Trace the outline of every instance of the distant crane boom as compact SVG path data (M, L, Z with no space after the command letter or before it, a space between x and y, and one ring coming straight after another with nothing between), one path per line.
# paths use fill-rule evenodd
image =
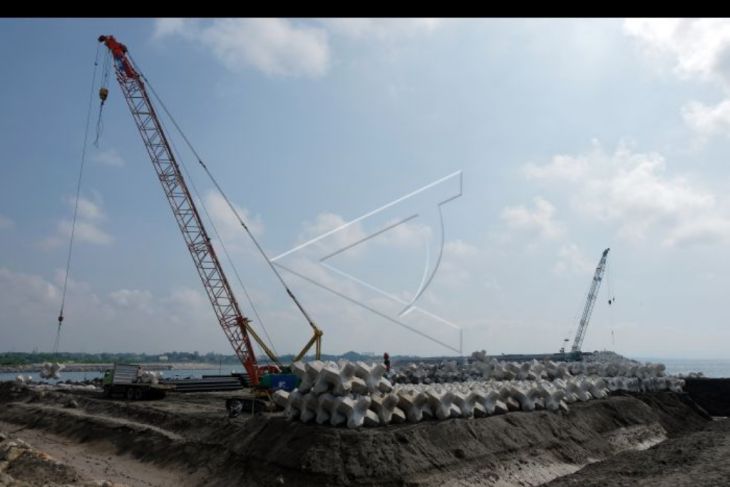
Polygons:
M571 350L572 353L580 352L587 328L592 312L605 271L607 258L610 248L606 248L603 252L593 277L583 312L574 341Z

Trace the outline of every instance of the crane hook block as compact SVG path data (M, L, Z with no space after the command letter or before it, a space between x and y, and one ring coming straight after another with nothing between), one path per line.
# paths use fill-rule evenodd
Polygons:
M106 100L108 96L109 92L108 88L104 87L101 87L99 90L99 96L102 102L106 101Z

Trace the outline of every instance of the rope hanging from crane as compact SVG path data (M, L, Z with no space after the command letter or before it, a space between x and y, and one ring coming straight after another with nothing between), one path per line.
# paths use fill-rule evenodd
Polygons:
M64 319L64 311L69 279L71 262L78 211L79 201L88 144L89 127L90 123L94 89L96 84L97 71L100 49L97 47L93 70L90 94L85 125L85 132L79 170L76 187L76 192L74 202L74 208L65 269L64 281L62 291L61 303L58 318L57 331L53 346L52 355L57 355L60 342L60 338L62 326Z
M95 147L99 148L99 141L103 131L103 122L102 117L104 105L109 93L108 87L108 83L111 66L111 53L107 52L107 54L104 58L104 65L102 69L102 76L99 91L99 96L100 100L99 111L96 126L96 137L94 143Z
M614 304L616 300L615 294L613 293L613 289L611 283L610 274L611 276L611 266L606 265L606 280L608 295L608 305L610 306Z

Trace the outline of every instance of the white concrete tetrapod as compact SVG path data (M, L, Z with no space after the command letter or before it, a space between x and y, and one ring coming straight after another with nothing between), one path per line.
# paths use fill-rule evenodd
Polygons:
M331 403L327 403L328 410L330 414L330 426L337 426L344 425L347 420L346 416L340 412L340 406L345 396L331 396Z
M476 403L480 405L485 415L490 415L494 413L494 408L495 402L499 397L495 391L482 388L475 388L474 392L475 398Z
M327 392L325 392L318 397L317 410L315 418L315 422L321 425L330 423L330 408L335 396Z
M379 423L378 415L369 409L372 399L368 396L361 396L353 397L349 396L343 398L339 409L347 418L347 427L353 429L362 426L377 426Z
M474 407L478 405L478 396L476 392L472 391L465 392L467 393L459 392L453 392L453 402L455 406L459 408L462 417L469 418L475 415Z
M301 412L299 417L302 422L307 423L315 419L317 413L318 403L318 396L311 392L303 395L301 403Z
M323 362L317 360L305 363L305 368L303 376L299 376L297 369L294 370L300 379L300 383L298 388L302 394L308 393L314 385L320 372L324 366Z
M288 420L296 420L300 418L302 407L303 409L303 394L297 389L296 389L290 393L288 397L288 403L285 409L285 415Z
M403 390L398 392L399 401L398 406L406 415L408 422L415 423L420 422L423 418L423 414L428 398L426 394L420 391Z
M381 424L386 425L391 423L403 423L406 419L405 413L401 409L397 407L399 402L399 396L394 393L388 393L386 394L374 394L370 397L372 398L371 409L377 414Z
M596 378L587 381L588 385L588 390L593 398L598 399L604 398L608 396L608 390L607 386L605 382L602 378Z
M535 404L534 397L527 392L527 391L515 386L511 386L511 391L510 396L518 402L521 410L524 411L535 411Z
M280 408L284 409L288 406L289 402L289 397L290 393L281 389L276 391L272 395L272 401Z
M338 393L334 391L343 391L344 387L339 368L336 364L327 364L320 370L316 380L312 388L312 392L319 395L325 392L332 391L337 395L343 395L347 392Z

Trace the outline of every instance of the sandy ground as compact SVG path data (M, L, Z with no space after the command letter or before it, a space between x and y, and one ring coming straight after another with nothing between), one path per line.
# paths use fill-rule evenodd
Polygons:
M107 481L113 484L133 486L149 486L172 487L186 484L187 476L178 472L157 467L153 464L140 462L129 455L117 454L116 449L113 445L102 442L88 443L78 443L67 438L41 430L25 428L21 429L16 425L0 421L0 432L13 439L21 439L37 450L44 452L54 459L71 468L79 476L79 482L86 481L100 483ZM23 481L27 472L18 472L16 467L13 478Z
M664 393L635 396L623 395L572 405L569 413L518 412L478 419L456 419L367 429L351 430L288 422L281 415L273 414L226 418L224 399L241 393L170 394L164 400L131 402L105 399L93 391L41 391L0 382L0 429L33 445L69 466L83 481L104 480L131 486L172 485L183 487L200 485L301 486L381 485L404 486L538 486L560 477L568 479L600 466L600 462L626 451L636 455L660 448L664 440L681 441L703 430L709 421L686 396ZM724 432L708 430L710 437ZM22 476L22 467L15 472Z

